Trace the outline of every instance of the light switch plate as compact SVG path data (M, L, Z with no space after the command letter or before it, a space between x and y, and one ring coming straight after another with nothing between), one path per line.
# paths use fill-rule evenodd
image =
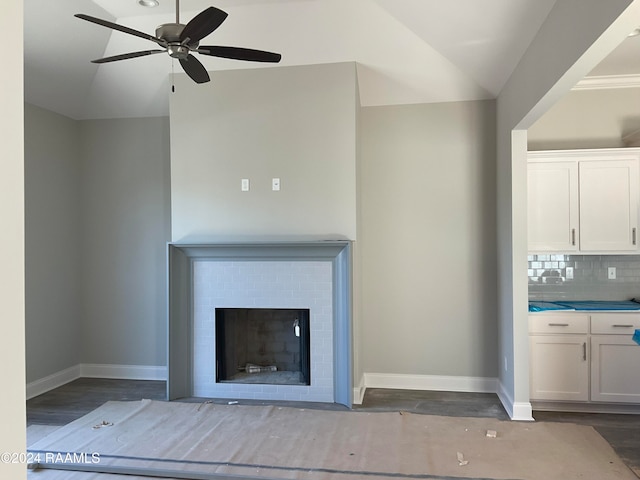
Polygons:
M616 279L616 267L608 267L608 279Z
M272 178L272 191L279 191L280 189L280 178Z
M245 178L244 177L241 181L241 191L245 192L250 190L250 184L249 179Z

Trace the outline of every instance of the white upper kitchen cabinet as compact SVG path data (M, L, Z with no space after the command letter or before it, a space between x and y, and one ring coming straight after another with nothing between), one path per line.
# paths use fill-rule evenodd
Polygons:
M638 158L631 159L598 161L583 161L579 163L580 227L580 249L587 251L628 251L637 249L639 175L638 170Z
M635 148L613 149L529 152L528 175L528 235L530 252L638 253L638 222L640 194L640 148Z
M528 167L528 242L530 251L578 251L579 238L578 223L579 219L578 196L578 163L573 161L556 161L554 162L530 163Z

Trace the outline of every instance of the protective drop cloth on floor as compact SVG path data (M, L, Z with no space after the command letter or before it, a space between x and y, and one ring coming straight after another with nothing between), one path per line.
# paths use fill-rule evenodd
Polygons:
M637 480L602 437L591 427L570 424L514 422L482 418L445 417L394 412L377 413L352 411L342 412L268 406L223 405L149 401L136 402L110 402L30 446L31 453L47 451L97 453L100 457L100 464L201 472L222 473L270 478L324 480L412 478L507 479L537 480L560 479ZM54 480L77 480L123 478L109 475L47 471L29 473L29 479ZM486 434L495 430L495 438Z

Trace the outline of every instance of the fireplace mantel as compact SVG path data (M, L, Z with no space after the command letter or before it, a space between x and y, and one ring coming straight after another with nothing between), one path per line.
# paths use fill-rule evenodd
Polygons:
M211 260L243 262L248 261L330 261L332 266L333 329L334 402L352 407L352 364L351 277L351 242L346 240L315 241L235 242L186 244L168 243L168 367L167 400L193 396L193 265L195 261Z

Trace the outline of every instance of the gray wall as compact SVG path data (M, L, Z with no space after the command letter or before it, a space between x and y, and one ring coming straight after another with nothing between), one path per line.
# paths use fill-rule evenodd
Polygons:
M160 118L78 121L26 104L25 132L26 236L26 317L27 382L31 382L80 364L163 366L166 362L166 247L170 232L169 118Z
M625 147L621 137L640 129L640 113L637 108L640 103L640 88L622 88L618 89L586 90L570 91L535 123L528 129L528 150L592 148Z
M361 318L360 331L361 368L363 372L492 377L497 376L496 265L495 236L495 104L491 101L364 108L361 113L360 209L361 213L358 249Z
M80 364L133 365L160 366L166 364L166 243L170 239L169 118L154 118L90 121L76 121L31 105L25 105L26 260L26 317L27 382L31 382Z
M25 103L25 185L26 263L26 363L27 383L80 364L80 282L79 278L80 228L80 132L78 122L68 118Z
M166 365L166 244L170 235L169 122L167 118L147 118L142 119L97 120L80 122L82 163L82 253L81 260L82 296L82 322L81 355L83 364Z
M243 236L259 237L306 236L356 239L356 116L357 104L355 63L213 72L211 83L197 86L184 75L176 75L176 93L171 96L172 241L192 241ZM281 192L271 192L272 177L281 178ZM241 178L250 178L250 192L240 192Z

